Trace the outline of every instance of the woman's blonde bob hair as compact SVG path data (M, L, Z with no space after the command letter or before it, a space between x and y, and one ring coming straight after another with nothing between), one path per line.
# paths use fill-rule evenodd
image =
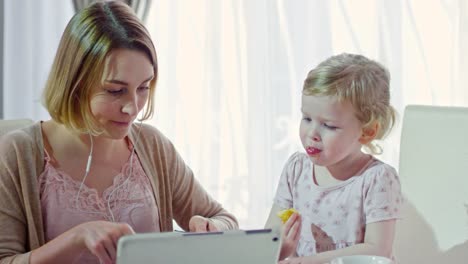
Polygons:
M154 78L150 83L149 98L141 120L149 119L153 114L154 95L157 77L157 59L155 47L147 30L129 6L117 1L96 2L75 14L68 24L62 36L45 88L43 96L43 103L53 120L78 133L90 133L96 135L102 133L102 130L92 114L90 107L90 95L93 88L102 84L106 58L112 50L123 48L142 52L147 55L154 68Z
M361 55L343 53L329 58L321 63L315 68L309 72L303 87L303 94L315 96L331 96L343 100L349 101L353 106L355 114L365 128L377 125L377 132L374 138L378 140L383 139L391 130L394 125L396 117L396 112L390 104L390 75L387 69L379 63L369 59ZM371 153L379 155L382 151L381 147L375 144L372 140L363 146Z

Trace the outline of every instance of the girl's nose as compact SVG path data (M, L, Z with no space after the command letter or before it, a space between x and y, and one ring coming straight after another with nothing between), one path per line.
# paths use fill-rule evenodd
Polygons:
M314 127L311 127L309 133L309 137L315 142L319 142L321 139L318 129L316 126L312 126Z

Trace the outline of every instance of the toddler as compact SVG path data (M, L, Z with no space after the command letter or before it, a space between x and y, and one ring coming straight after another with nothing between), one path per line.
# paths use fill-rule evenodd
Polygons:
M390 104L389 73L382 65L361 55L341 54L329 58L310 71L304 83L302 94L300 137L306 153L298 152L290 157L283 169L271 212L266 227L281 225L281 220L277 215L278 211L293 208L297 211L283 225L283 241L280 256L280 263L326 263L336 257L348 255L379 255L391 258L396 219L400 217L402 198L399 180L396 169L372 156L383 151L374 141L384 138L394 125L396 112Z

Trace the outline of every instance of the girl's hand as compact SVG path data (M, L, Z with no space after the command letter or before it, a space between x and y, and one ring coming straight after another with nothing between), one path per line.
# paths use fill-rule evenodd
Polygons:
M135 233L129 224L122 223L115 223L104 221L93 221L81 224L72 229L76 234L79 239L79 243L85 247L104 264L110 264L115 263L116 259L117 242L119 238L125 235L133 234Z
M311 260L309 256L309 258L305 257L292 257L294 258L289 258L278 262L278 264L318 264L318 263ZM321 263L324 264L328 264L328 262L326 263Z
M203 217L204 216L195 215L190 219L189 224L189 231L192 232L210 232L219 231L219 229L215 224L212 219Z
M293 213L284 225L282 232L282 245L280 255L280 259L283 259L287 257L292 256L295 252L299 240L301 228L301 216L297 213ZM298 262L284 262L287 263L300 263Z

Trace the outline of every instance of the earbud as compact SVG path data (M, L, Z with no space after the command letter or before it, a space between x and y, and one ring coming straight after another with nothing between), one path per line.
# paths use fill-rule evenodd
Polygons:
M88 173L89 173L92 159L92 155L90 152L90 156L89 154L88 159L85 172Z

